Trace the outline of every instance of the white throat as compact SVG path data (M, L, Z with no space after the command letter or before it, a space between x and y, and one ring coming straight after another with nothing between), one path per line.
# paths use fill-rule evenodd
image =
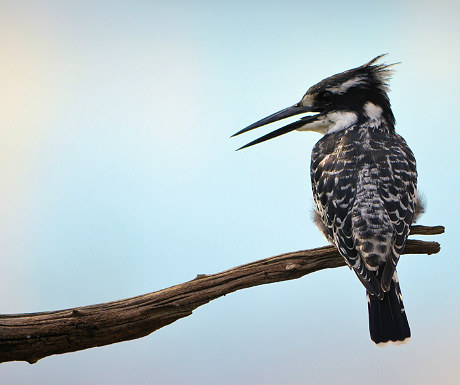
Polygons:
M348 111L337 111L333 112L330 112L314 122L308 123L301 127L296 130L299 131L313 131L318 132L324 135L343 130L348 128L357 123L358 117L356 113Z

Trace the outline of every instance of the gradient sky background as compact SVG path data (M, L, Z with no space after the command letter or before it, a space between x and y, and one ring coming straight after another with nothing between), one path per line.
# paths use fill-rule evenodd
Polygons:
M309 86L330 75L362 64L387 51L387 62L401 62L391 82L391 99L399 133L405 137L418 159L419 185L429 204L420 224L446 226L446 235L429 238L441 242L443 251L435 256L402 256L398 270L413 337L408 345L377 348L369 339L365 292L353 273L346 268L322 271L298 280L239 291L197 309L194 314L139 340L43 359L33 366L23 362L0 364L0 384L304 384L459 384L460 349L459 184L460 6L458 1L315 2L273 1L236 2L0 1L0 306L3 313L46 311L115 300L161 289L193 278L199 273L214 273L244 263L281 253L326 245L308 214L312 204L308 171L311 148L320 136L314 133L293 133L239 153L233 150L279 125L229 140L230 135L258 119L298 101Z

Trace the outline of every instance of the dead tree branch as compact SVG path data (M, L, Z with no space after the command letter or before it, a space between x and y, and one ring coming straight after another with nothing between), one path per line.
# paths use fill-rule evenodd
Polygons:
M213 275L199 275L193 280L155 292L131 298L100 304L63 310L26 314L0 315L0 362L20 360L33 363L49 355L66 353L143 337L166 325L191 314L194 309L215 299L235 291L259 285L294 279L322 269L345 266L344 260L333 245L309 250L287 253L246 264ZM403 254L431 254L438 253L440 249L439 243L416 240L408 240ZM410 235L417 234L429 235L444 233L444 227L412 226Z

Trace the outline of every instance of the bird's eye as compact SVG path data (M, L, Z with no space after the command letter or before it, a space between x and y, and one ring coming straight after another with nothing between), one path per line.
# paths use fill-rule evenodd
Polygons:
M326 91L322 93L321 96L322 101L326 104L328 104L332 102L333 96L332 92L328 91Z

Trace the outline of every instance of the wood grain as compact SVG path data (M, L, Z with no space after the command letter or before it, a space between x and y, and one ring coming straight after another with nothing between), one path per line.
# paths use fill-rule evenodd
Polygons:
M34 363L43 357L95 347L143 337L179 319L191 315L194 309L215 299L238 290L260 285L294 279L324 269L345 266L344 260L333 245L314 249L287 253L242 265L216 274L206 275L198 275L195 279L152 293L106 303L56 311L22 314L0 315L0 362L19 360ZM434 254L440 251L440 243L415 240L408 240L403 254ZM443 227L413 226L410 234L439 234L445 231Z

